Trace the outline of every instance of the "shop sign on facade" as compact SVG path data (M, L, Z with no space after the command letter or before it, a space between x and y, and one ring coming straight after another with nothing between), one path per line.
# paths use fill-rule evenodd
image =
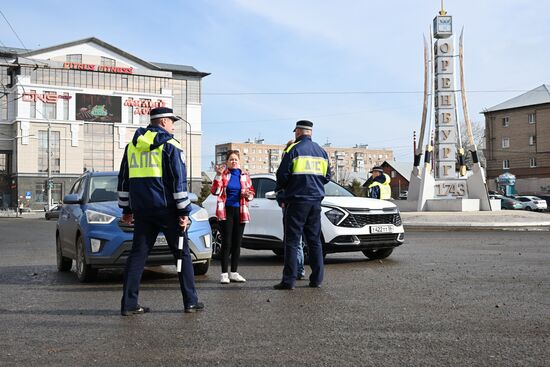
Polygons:
M133 67L121 67L101 65L89 64L81 63L67 62L63 63L63 68L68 69L91 71L105 72L114 73L129 74L133 74Z
M45 103L49 103L56 104L59 98L60 99L64 99L68 100L72 98L72 96L68 95L59 95L51 93L45 93L41 94L37 93L23 93L22 98L22 100L28 102L32 102L41 101Z
M133 107L133 115L146 115L150 114L150 110L154 108L162 107L166 107L166 102L161 100L154 101L148 100L141 100L137 99L135 100L130 98L125 100L124 105L125 106Z

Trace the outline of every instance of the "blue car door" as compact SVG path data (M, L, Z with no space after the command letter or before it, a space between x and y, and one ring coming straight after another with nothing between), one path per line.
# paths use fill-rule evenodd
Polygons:
M79 226L79 222L83 212L80 203L75 204L64 204L59 219L59 233L63 254L68 257L75 257L76 255L75 245L76 241L76 234ZM75 194L82 200L84 196L84 190L86 186L86 179L84 178L77 180L69 194Z

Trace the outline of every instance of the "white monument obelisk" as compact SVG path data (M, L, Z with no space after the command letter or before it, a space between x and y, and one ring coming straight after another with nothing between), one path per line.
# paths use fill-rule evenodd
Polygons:
M430 34L429 52L425 42L424 102L418 148L415 154L414 165L409 185L408 209L420 211L462 211L491 210L484 174L477 157L477 149L473 140L466 99L464 81L462 35L458 55L453 36L452 17L445 12L443 0L441 1L441 9L433 21L433 41ZM467 172L464 162L464 151L460 128L457 92L459 91L455 76L458 69L460 73L460 89L464 122L468 136L468 141L473 163L472 171ZM427 142L424 153L424 167L420 167L423 140ZM434 147L431 146L432 121L434 125ZM434 168L430 167L433 153ZM456 66L457 56L459 60L459 70Z

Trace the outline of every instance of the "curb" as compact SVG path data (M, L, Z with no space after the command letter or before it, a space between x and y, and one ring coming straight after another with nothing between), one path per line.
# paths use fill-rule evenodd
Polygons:
M403 223L405 231L415 232L426 231L550 231L550 222L532 223L502 223L480 224L476 224L468 223L459 225L455 224L433 222L435 223L421 223L415 224L413 223L409 224Z

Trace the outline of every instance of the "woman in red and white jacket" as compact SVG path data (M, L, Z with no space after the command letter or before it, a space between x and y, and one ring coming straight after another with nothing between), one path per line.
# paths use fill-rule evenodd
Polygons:
M216 214L222 238L221 255L221 264L222 270L220 283L225 284L232 282L244 282L247 280L237 272L240 254L240 250L245 224L250 221L250 215L248 205L249 201L253 199L255 192L248 174L240 170L240 159L239 152L235 150L229 150L226 154L226 164L216 165L216 176L212 184L211 193L217 196ZM228 274L229 256L231 253L231 270Z

